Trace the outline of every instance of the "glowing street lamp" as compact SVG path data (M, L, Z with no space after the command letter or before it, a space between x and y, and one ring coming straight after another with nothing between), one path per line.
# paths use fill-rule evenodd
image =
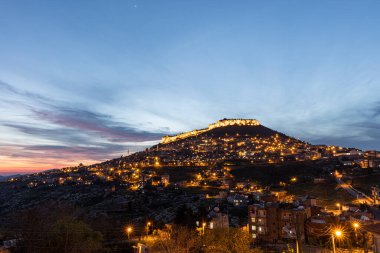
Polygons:
M332 243L333 249L333 253L336 253L335 238L339 238L343 236L343 234L342 230L338 229L334 229L336 230L333 230L333 232L331 236L332 236Z
M127 235L128 237L128 241L130 239L130 235L133 229L132 230L132 226L131 228L130 226L126 228Z
M338 206L339 211L342 211L342 205L340 203L336 203L337 208Z
M153 224L151 222L147 222L146 229L147 237L149 233L149 227Z
M355 235L356 240L357 238L357 231L360 227L360 223L358 222L354 222L352 225L354 229Z
M205 230L206 224L204 221L202 224L202 234L204 235L205 234Z

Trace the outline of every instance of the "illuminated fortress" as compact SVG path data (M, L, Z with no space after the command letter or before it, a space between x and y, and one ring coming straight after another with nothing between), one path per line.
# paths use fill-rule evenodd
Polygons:
M174 136L167 136L163 137L161 143L166 144L172 142L190 137L196 136L203 133L211 130L216 128L230 126L256 126L260 125L260 121L253 119L222 119L224 120L220 120L215 123L209 125L208 128L198 130L194 130L189 132L182 133Z

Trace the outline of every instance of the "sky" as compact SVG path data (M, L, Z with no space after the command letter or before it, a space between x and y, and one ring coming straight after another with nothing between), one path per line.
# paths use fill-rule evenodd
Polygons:
M80 164L90 164L138 151L158 142L162 136L204 127L222 118L252 118L260 120L263 125L315 144L332 144L363 149L380 149L380 1L357 0L301 1L280 0L264 1L185 0L61 1L0 0L0 174L23 173Z

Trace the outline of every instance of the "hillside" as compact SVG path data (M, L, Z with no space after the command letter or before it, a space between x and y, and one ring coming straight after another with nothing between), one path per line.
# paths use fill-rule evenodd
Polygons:
M306 143L261 125L257 120L241 120L222 120L212 124L207 128L164 138L162 142L143 151L113 159L102 163L85 166L83 165L48 171L12 178L7 182L0 183L0 215L6 223L7 216L17 210L26 210L50 202L56 201L79 207L90 217L99 217L104 216L119 221L126 217L138 223L149 215L166 223L171 221L178 207L186 203L194 203L199 206L199 196L228 187L234 184L237 179L264 185L275 185L294 176L307 179L314 176L320 176L321 169L312 166L315 161L304 163L322 156L328 149Z
M143 173L153 175L159 173L170 174L170 179L185 180L191 178L202 168L211 168L224 164L228 166L233 165L248 166L249 170L260 171L254 165L279 164L285 162L314 160L326 155L328 151L327 147L314 146L261 125L258 120L224 119L211 124L206 128L163 138L162 142L143 151L106 161L102 163L85 166L70 167L59 170L53 170L22 177L17 180L26 183L30 188L38 185L61 184L93 184L94 182L117 181L129 186L139 185L144 178L140 178ZM193 170L184 168L199 168ZM184 170L177 170L180 166Z
M163 138L162 142L142 152L139 152L127 157L122 157L122 162L130 165L139 166L204 166L211 165L226 160L245 160L251 163L256 162L279 162L287 160L306 160L317 157L319 152L318 148L294 138L261 125L257 120L224 119L209 125L208 128L192 131L173 136L167 136Z

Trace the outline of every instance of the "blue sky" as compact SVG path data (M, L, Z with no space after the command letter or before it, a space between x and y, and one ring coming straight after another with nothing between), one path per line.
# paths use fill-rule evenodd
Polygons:
M0 5L0 158L2 162L0 172L34 170L103 160L138 150L150 145L164 135L203 127L221 118L256 118L269 127L316 144L324 143L356 147L364 149L380 149L380 14L380 1L148 1L142 0L120 1L4 1Z

